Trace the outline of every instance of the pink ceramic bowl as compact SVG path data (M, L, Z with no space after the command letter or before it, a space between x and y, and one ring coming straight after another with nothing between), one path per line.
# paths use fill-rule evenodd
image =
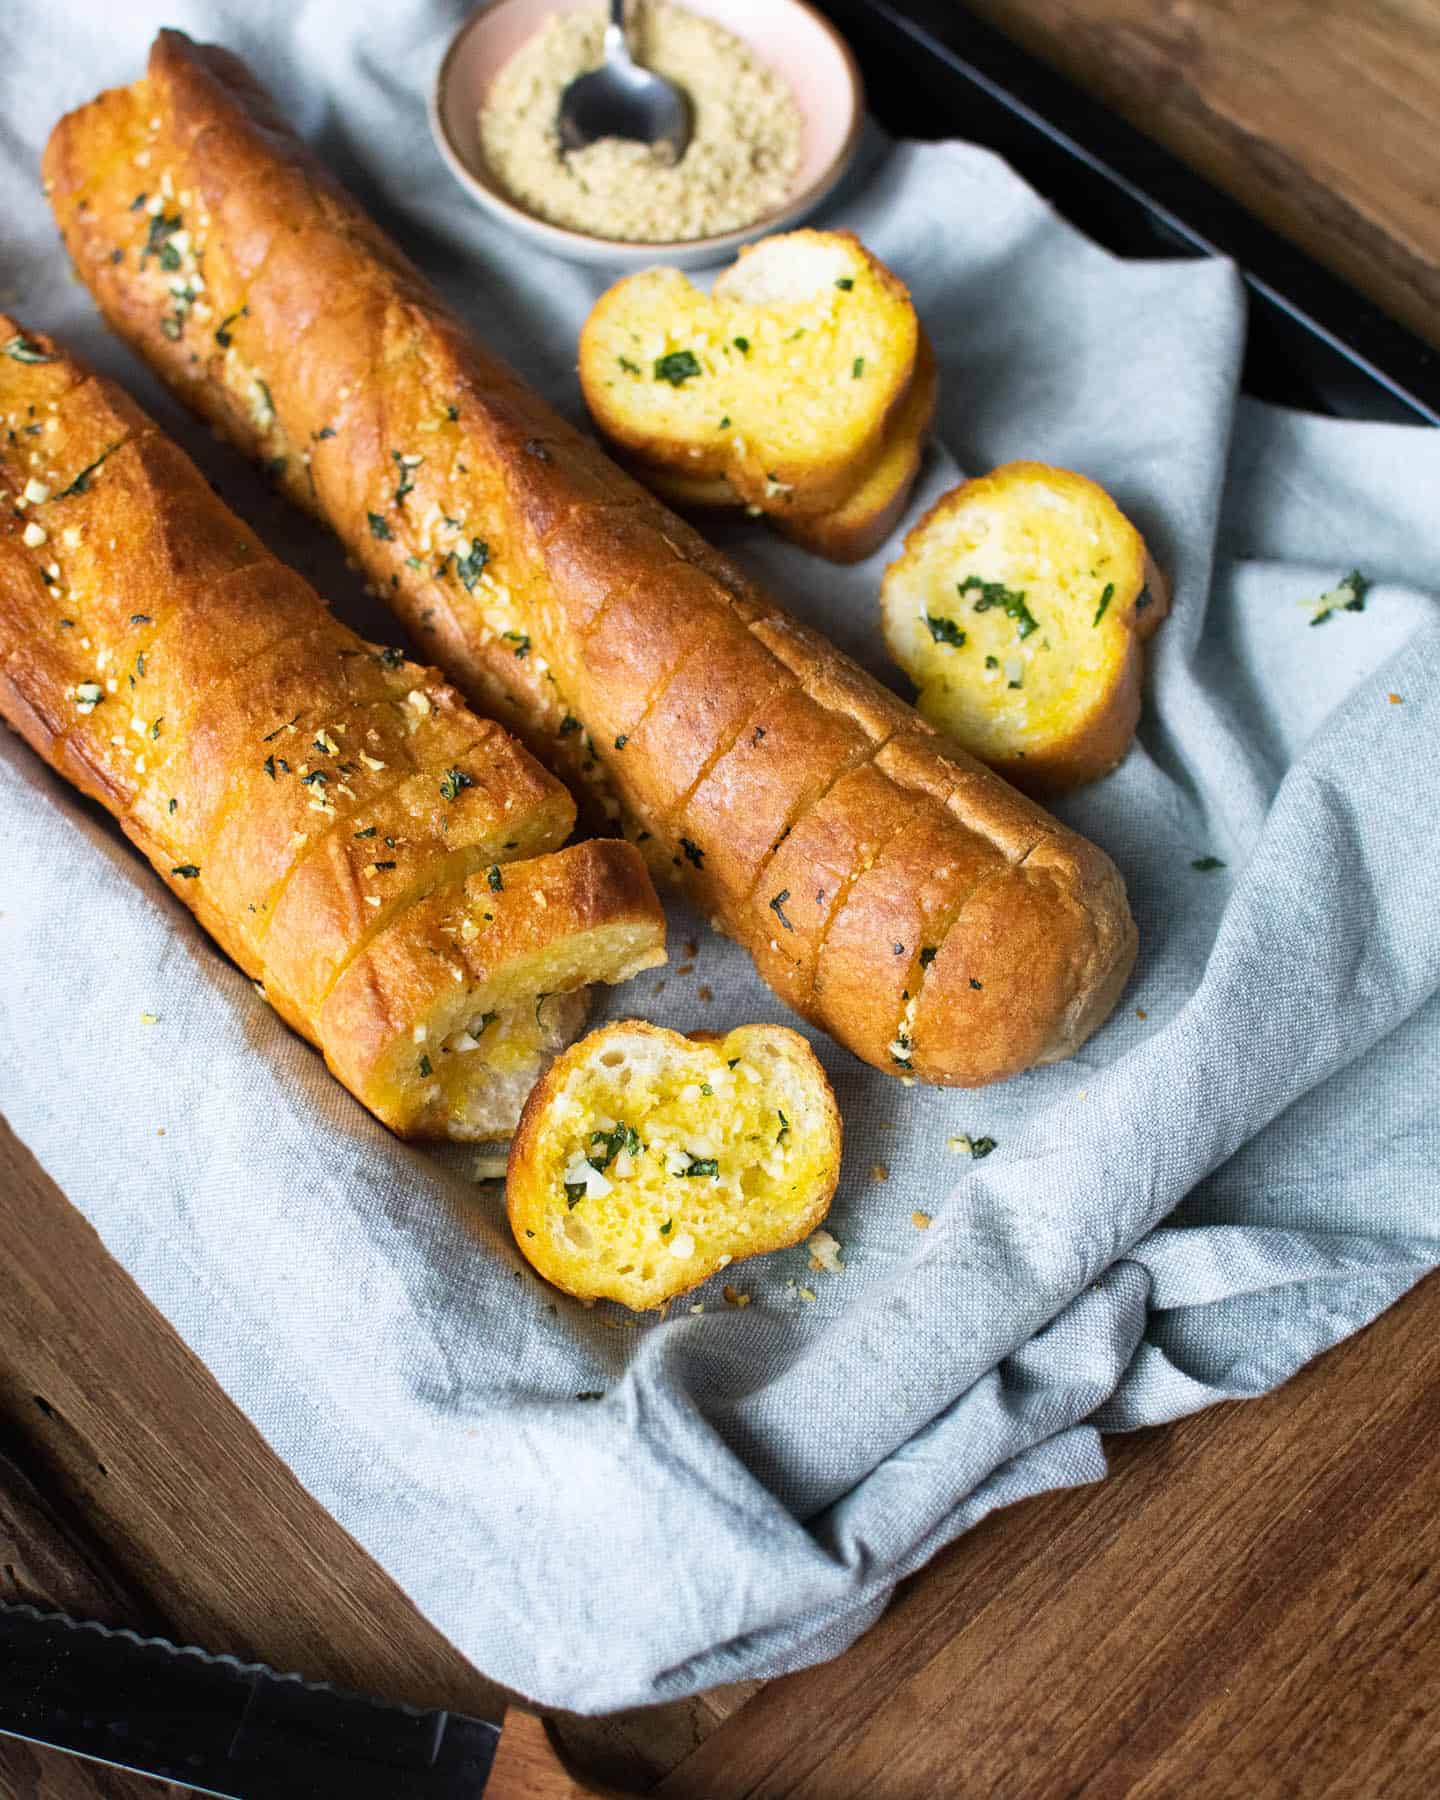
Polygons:
M503 195L488 174L481 155L476 120L485 95L504 63L551 13L577 11L595 0L492 0L464 22L444 53L430 98L430 122L435 141L450 170L480 206L537 245L572 260L631 269L663 263L689 267L721 261L741 245L798 223L821 203L843 177L855 154L865 111L859 70L847 44L829 23L802 0L680 0L689 10L712 17L743 38L759 58L780 73L791 87L804 119L801 161L793 192L784 205L746 228L711 237L670 242L627 243L595 237L536 218Z

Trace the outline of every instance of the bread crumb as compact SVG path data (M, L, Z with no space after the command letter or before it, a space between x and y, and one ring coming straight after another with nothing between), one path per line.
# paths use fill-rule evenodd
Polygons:
M1135 1015L1138 1019L1143 1021L1148 1018L1148 1014L1145 1009L1138 1007L1135 1010Z
M1402 698L1398 693L1390 692L1387 696L1388 702L1392 705L1398 705L1403 703Z
M157 1137L164 1137L166 1134L166 1128L157 1128L156 1133Z
M662 978L656 982L652 991L654 997L659 997L665 988L666 982L665 978Z
M912 1225L919 1230L927 1230L932 1221L932 1216L920 1210L916 1210L911 1213Z
M159 1022L159 1016L152 1013L142 1011L139 1016L142 1024L148 1025L152 1025Z
M723 1296L727 1304L733 1307L740 1308L750 1305L752 1297L750 1294L742 1292L727 1284L723 1290Z
M871 1178L878 1182L888 1181L889 1171L887 1164L878 1160L871 1167Z
M679 966L675 971L676 976L683 976L692 973L694 969L694 965L693 961L687 961Z
M813 1233L806 1241L806 1246L811 1252L809 1267L813 1269L821 1269L838 1274L844 1272L845 1265L840 1259L841 1246L833 1234L822 1228Z
M694 938L687 938L683 947L685 956L692 960L698 957L699 948L698 941Z
M700 1302L692 1305L689 1309L692 1315L699 1315L704 1313L705 1309L704 1303Z
M807 1287L800 1287L797 1291L800 1299L807 1303L814 1303L817 1297L813 1290Z
M697 989L697 997L701 1002L708 1003L714 999L713 992L708 986L702 984Z

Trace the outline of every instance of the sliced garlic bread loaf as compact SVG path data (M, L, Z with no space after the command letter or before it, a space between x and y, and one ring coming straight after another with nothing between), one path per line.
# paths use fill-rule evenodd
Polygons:
M679 270L661 268L626 277L601 296L581 331L579 365L582 388L597 426L612 442L656 465L696 478L725 478L744 504L782 503L797 516L826 512L844 503L860 473L872 464L915 373L919 325L906 287L849 233L797 231L747 247L706 296Z
M637 1311L657 1307L735 1261L795 1244L823 1220L838 1180L841 1146L840 1116L824 1071L801 1035L778 1026L745 1026L720 1037L688 1037L632 1019L606 1026L573 1045L557 1059L530 1095L512 1144L507 1181L507 1211L518 1245L539 1274L577 1298L612 1298Z
M919 689L918 710L938 729L1021 788L1041 793L1093 780L1112 770L1125 755L1139 718L1142 644L1169 609L1167 588L1140 535L1104 490L1084 476L1035 462L1014 462L951 490L908 533L903 552L885 571L881 597L884 632L892 653Z

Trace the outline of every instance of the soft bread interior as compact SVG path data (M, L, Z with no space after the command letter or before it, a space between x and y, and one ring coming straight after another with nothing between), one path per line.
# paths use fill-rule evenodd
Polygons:
M839 1119L823 1072L802 1038L781 1028L742 1027L722 1039L698 1042L633 1020L598 1031L568 1052L532 1099L512 1153L509 1194L512 1223L522 1250L541 1272L571 1293L616 1299L637 1310L657 1306L734 1261L794 1243L822 1219L835 1185L839 1158Z
M1082 477L1032 464L1010 466L962 488L916 527L901 558L886 572L883 595L885 634L896 658L920 690L919 709L926 718L984 761L1001 761L1042 750L1057 733L1070 732L1095 704L1107 701L1127 657L1145 582L1145 546L1105 491Z
M905 288L848 234L799 232L755 246L717 280L713 296L697 290L680 271L659 269L623 280L597 303L582 334L581 367L586 396L602 430L633 451L693 476L724 475L750 504L784 500L797 509L829 509L853 483L856 464L874 455L891 414L909 387L916 360L919 326Z

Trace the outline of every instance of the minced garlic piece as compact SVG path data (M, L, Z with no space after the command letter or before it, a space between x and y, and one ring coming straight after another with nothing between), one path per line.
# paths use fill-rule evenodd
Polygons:
M682 159L671 163L666 152L637 142L606 138L566 157L561 153L557 125L560 95L571 79L602 64L605 17L601 6L551 18L508 60L490 91L477 122L485 161L505 194L533 214L563 226L613 240L647 242L693 239L748 226L789 199L800 164L802 116L784 80L755 57L742 39L713 21L662 0L642 0L628 8L627 33L636 60L679 85L692 103L692 136Z

